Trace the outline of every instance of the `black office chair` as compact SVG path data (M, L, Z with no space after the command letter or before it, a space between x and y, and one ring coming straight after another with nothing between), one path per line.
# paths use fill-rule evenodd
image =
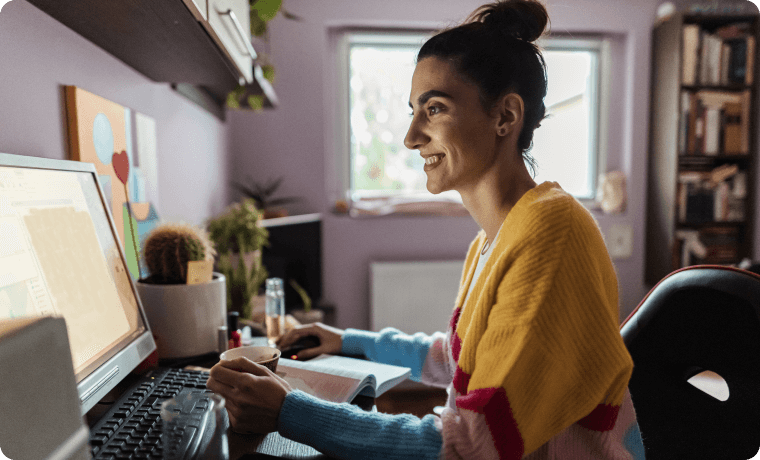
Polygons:
M743 270L720 266L693 266L671 273L652 289L622 325L621 333L634 362L634 370L629 386L648 460L659 459L749 459L756 455L760 446L760 276ZM704 370L713 371L722 377L728 385L728 400L722 401L711 396L686 381Z

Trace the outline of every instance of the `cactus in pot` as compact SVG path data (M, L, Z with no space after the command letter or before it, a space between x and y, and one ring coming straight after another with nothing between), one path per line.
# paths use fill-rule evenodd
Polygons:
M199 228L186 224L163 223L152 230L145 241L143 249L143 258L151 276L141 281L151 284L186 284L188 269L188 262L205 260L213 262L215 258L216 252L206 232Z
M152 230L144 240L142 256L150 275L135 284L156 344L158 357L162 359L174 359L198 356L213 352L219 352L219 328L226 326L226 281L223 275L211 271L217 253L204 229L186 224L163 223ZM191 264L195 261L206 263Z

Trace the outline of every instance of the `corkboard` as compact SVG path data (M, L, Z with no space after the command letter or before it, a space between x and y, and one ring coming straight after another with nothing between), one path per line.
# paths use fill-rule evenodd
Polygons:
M158 224L158 214L150 198L157 199L155 135L155 123L146 115L133 113L130 109L74 86L64 86L65 95L70 159L94 164L126 258L129 271L134 279L139 279L138 259L132 239L132 228L137 232L138 249L148 232ZM111 162L113 153L126 152L129 158L130 171L126 186L118 179ZM147 130L148 136L138 137L140 132L135 133L135 129L145 125L152 129ZM127 206L127 192L130 200L133 221L131 226ZM135 153L134 143L138 144L139 156ZM146 183L146 177L153 181L149 188ZM142 162L149 168L147 172L140 166ZM134 127L133 114L139 126ZM146 190L152 193L152 198L147 195Z

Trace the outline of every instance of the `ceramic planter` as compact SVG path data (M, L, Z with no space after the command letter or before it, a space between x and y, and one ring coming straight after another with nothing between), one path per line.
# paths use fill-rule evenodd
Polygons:
M160 359L169 359L191 357L218 351L218 328L226 325L227 308L226 303L226 278L221 273L215 273L211 282L192 285L179 284L169 285L149 284L138 281L136 287L147 316L148 322L156 343Z

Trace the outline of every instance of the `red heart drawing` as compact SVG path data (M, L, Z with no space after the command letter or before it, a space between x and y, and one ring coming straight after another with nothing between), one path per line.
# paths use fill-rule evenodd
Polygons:
M128 181L130 165L129 164L129 159L125 150L120 153L114 153L112 157L112 164L115 172L119 180L125 185Z

